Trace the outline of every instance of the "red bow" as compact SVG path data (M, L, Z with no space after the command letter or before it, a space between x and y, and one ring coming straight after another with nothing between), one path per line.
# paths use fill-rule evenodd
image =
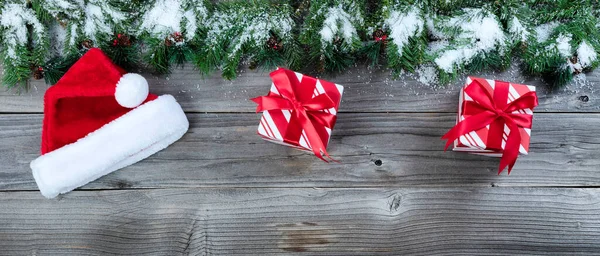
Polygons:
M253 101L258 104L257 108L257 112L269 110L291 110L292 115L283 138L286 143L299 144L303 129L314 154L322 160L328 162L323 158L322 153L330 159L332 159L326 151L324 140L329 136L325 127L332 129L336 119L335 115L321 111L337 106L334 102L327 94L323 94L313 97L317 81L316 79L302 79L302 83L298 80L296 73L290 70L280 68L279 70L273 71L270 75L280 95L276 95L272 94L251 99Z
M521 137L519 127L527 128L531 128L532 124L532 115L524 114L516 114L512 112L522 109L532 109L538 105L536 93L532 91L526 93L517 99L508 104L509 83L496 80L493 95L480 81L474 79L472 83L465 88L465 93L469 95L474 101L464 101L463 114L470 116L460 122L444 135L441 139L448 139L445 149L461 136L473 131L479 130L489 125L487 148L500 152L502 151L502 140L504 133L505 123L510 130L501 158L498 175L508 166L508 173L509 175L518 157L521 141Z

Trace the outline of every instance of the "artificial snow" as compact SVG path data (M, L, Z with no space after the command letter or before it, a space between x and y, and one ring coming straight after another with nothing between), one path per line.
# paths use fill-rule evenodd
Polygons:
M148 31L155 35L163 37L174 32L181 32L181 21L183 17L183 13L181 10L181 2L177 0L160 0L155 3L153 7L145 13L142 19L142 23L140 27L140 31Z
M407 12L408 13L404 13L397 11L392 11L389 17L385 20L385 24L389 27L390 31L390 37L393 43L397 46L398 50L398 56L402 56L402 52L404 47L409 41L409 37L417 36L422 33L424 25L424 21L421 16L418 8L414 7Z
M333 42L334 37L337 35L342 37L346 43L352 42L354 38L358 37L356 29L353 24L354 22L358 23L362 22L362 16L354 17L345 11L342 5L334 7L330 7L327 12L325 22L324 20L323 26L319 33L321 37L321 41L324 46Z
M570 72L574 72L577 73L582 72L583 68L581 64L579 63L572 63L571 61L567 61L567 64L570 70Z
M81 16L81 10L80 6L84 5L81 0L75 1L70 2L65 0L43 0L44 9L48 11L52 17L59 17L65 15L68 19L72 19Z
M253 18L251 21L246 24L233 49L233 53L239 51L245 42L253 41L255 46L260 46L264 45L264 42L268 40L270 36L269 31L275 29L274 23L278 26L277 30L281 33L277 36L286 37L290 36L293 21L289 17L282 15L271 15L268 13L262 13Z
M466 9L465 14L451 19L448 23L449 26L459 26L462 32L458 34L455 39L459 41L470 41L470 43L465 45L459 45L454 48L444 52L438 57L434 61L439 68L448 73L452 73L455 66L467 64L478 54L487 53L498 48L500 54L504 54L504 48L506 45L506 37L503 31L502 26L493 15L484 13L478 9Z
M45 3L46 5L51 4L64 10L67 9L73 9L77 7L73 4L67 1L63 0L51 0L49 1L45 1Z
M139 32L147 32L156 37L165 37L175 32L182 32L181 24L185 21L185 35L186 39L191 40L195 35L198 28L197 26L198 22L197 17L203 20L208 16L208 11L202 2L192 2L193 7L187 11L183 9L184 5L181 0L158 0L151 9L144 14Z
M37 38L43 38L45 33L45 28L38 20L32 10L20 4L7 4L2 10L2 14L0 17L0 24L4 29L4 40L7 57L11 59L17 59L18 57L16 52L16 48L27 44L27 36L28 32L27 25L31 25Z
M87 38L93 41L96 41L96 35L100 33L108 35L114 34L113 33L112 27L109 22L116 23L122 22L126 19L126 15L122 12L117 10L106 2L101 0L97 1L92 1L88 2L85 6L85 19L83 25L83 32Z
M572 38L570 34L564 35L565 34L561 34L557 37L556 41L556 45L555 43L556 48L562 57L571 57L572 55L570 42Z
M577 55L582 68L586 68L591 66L593 62L597 61L597 53L592 46L591 46L584 40L579 46L577 50Z
M436 85L437 81L438 72L435 67L431 66L421 66L415 70L418 76L418 81L426 85L431 86Z
M549 23L543 24L536 27L535 29L537 42L540 43L546 41L550 38L550 36L556 27L560 26L558 22L551 22Z
M249 41L253 41L255 47L261 47L270 37L269 31L277 31L278 37L283 38L287 38L291 36L291 33L293 21L290 17L282 13L276 13L272 14L268 13L263 13L257 15L254 19L246 24L237 43L234 48L234 52L239 50L243 44Z
M69 37L68 42L67 40L69 46L73 46L76 44L77 36L77 31L79 27L77 24L78 23L71 23L69 26Z
M439 30L437 26L435 26L435 16L428 16L427 18L426 16L425 25L427 30L430 38L433 39L439 40L440 39L447 39L447 37L443 32Z
M196 2L192 2L193 7L188 10L184 10L184 3L180 0L158 0L151 9L146 12L142 18L142 23L139 32L147 32L158 38L163 38L175 32L182 32L182 28L181 26L185 21L185 39L190 40L195 36L198 29L198 17L201 21L205 20L208 15L208 11L201 1Z
M183 16L186 21L186 25L185 29L186 33L184 36L185 36L187 40L192 40L195 35L198 28L197 22L196 15L193 10L189 10L185 12Z
M54 22L49 26L48 35L49 33L50 45L50 51L51 55L55 56L59 56L63 53L66 36L67 33L65 28L61 26L58 22Z
M442 50L449 46L449 41L447 40L439 40L437 41L432 41L428 43L428 47L426 51L426 53L430 55L434 55L441 50Z
M229 12L215 12L207 22L207 26L211 29L207 32L207 36L206 38L210 46L214 46L218 45L220 40L222 40L225 35L224 31L228 31L232 29L234 24L230 21L234 20L233 13Z
M206 35L210 46L218 46L222 40L231 40L230 57L235 57L246 43L252 43L253 47L263 47L266 41L271 37L270 31L275 32L280 39L287 40L292 37L291 33L294 21L284 12L273 12L274 9L248 9L239 14L231 11L219 12L215 13L207 22L207 27L211 28ZM232 38L229 38L233 32L236 35Z
M509 30L511 38L516 41L523 42L527 41L527 37L528 37L530 33L525 28L517 17L513 17L513 18L510 22L509 26Z

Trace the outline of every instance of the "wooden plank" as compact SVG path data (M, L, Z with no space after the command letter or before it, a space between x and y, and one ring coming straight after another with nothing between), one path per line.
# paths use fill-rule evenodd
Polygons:
M87 185L85 189L152 188L179 187L362 187L395 186L592 186L600 186L600 136L600 119L598 114L549 114L539 113L535 116L530 154L520 157L511 175L496 175L499 159L453 152L443 152L444 141L439 138L454 124L454 114L380 113L341 113L328 152L341 163L326 164L307 153L264 141L256 133L259 117L255 114L188 114L191 124L189 132L179 141L168 148L132 166L113 173ZM41 114L26 115L0 115L0 190L33 190L37 188L30 173L29 162L39 155Z
M501 254L600 255L600 189L546 188L418 189L257 189L169 189L106 191L81 191L68 194L57 200L48 200L33 192L0 192L0 254L13 255L86 255L90 254L177 255L279 255L283 254L324 255L426 255L440 254L497 255Z
M442 89L438 89L419 83L416 76L412 74L404 75L394 81L388 71L370 69L360 65L341 74L323 76L328 80L344 85L345 91L340 111L345 112L454 112L457 108L458 92L464 81L458 81ZM167 77L157 77L149 74L145 74L151 86L151 92L159 94L171 94L175 96L187 112L253 112L256 106L248 99L268 93L270 82L267 71L242 70L238 78L233 81L223 80L218 73L204 78L188 64L184 69L176 69ZM538 86L540 102L537 112L600 112L600 91L593 88L600 83L600 70L587 75L587 83L572 84L565 88L554 92L549 92L543 82L537 79L523 77L516 66L503 73L481 73L476 75L488 78L524 83ZM31 80L31 91L18 95L13 91L0 90L0 113L40 113L43 109L42 99L47 87L42 81Z

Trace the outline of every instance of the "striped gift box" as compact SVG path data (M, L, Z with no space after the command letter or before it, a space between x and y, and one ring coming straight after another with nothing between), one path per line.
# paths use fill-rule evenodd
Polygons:
M305 151L312 152L312 149L309 143L304 130L302 131L302 135L298 143L290 143L284 142L283 135L287 132L287 127L290 121L291 114L291 110L269 110L263 112L258 129L258 134L264 139L271 142L288 146ZM323 80L318 79L295 72L298 79L301 83L305 79L311 79L316 80L316 87L313 93L313 98L322 94L326 94L336 103L335 107L323 111L336 116L343 92L343 86ZM274 83L272 83L269 94L270 96L275 95L280 95ZM327 147L332 130L326 127L328 135L326 139L323 140L324 146Z
M489 149L487 146L489 125L484 128L471 132L462 136L454 142L454 151L458 151L490 156L499 157L503 155L501 151ZM471 85L473 81L478 81L483 85L493 94L496 81L474 77L468 77L464 87L462 88L460 93L457 123L468 117L468 115L464 115L464 101L474 101L464 90L469 86L478 86L474 84ZM507 103L509 103L517 99L526 93L531 91L535 91L535 87L531 86L512 83L509 83L509 93ZM531 129L519 127L519 131L521 136L521 144L519 150L520 153L525 155L528 154L531 135ZM510 129L505 124L502 145L502 149L504 149ZM533 111L528 108L515 111L514 113L533 115Z

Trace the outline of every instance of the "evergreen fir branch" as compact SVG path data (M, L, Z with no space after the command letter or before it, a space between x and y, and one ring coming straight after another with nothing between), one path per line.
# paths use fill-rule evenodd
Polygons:
M302 68L302 65L304 60L304 56L305 52L297 41L294 37L294 41L283 47L283 55L286 62L288 68L294 70L298 70ZM273 52L273 49L270 49L271 52Z
M194 59L193 54L194 56L194 52L190 47L180 46L174 46L176 47L171 47L167 48L169 49L168 55L170 56L169 63L175 64L178 67L183 67L186 62L191 61Z
M432 11L431 14L439 15L444 16L456 16L457 12L461 12L465 8L479 8L483 7L483 5L488 3L487 1L477 0L455 0L451 1L443 0L424 0L418 1L427 9Z
M305 44L310 45L310 54L313 63L317 64L319 71L337 71L349 66L353 63L355 54L361 48L362 44L359 35L364 33L364 1L334 0L317 0L311 2L309 13L303 26L302 32L300 35L300 41Z
M431 33L435 34L435 37L443 40L447 40L448 45L434 51L429 52L432 56L427 58L433 58L435 63L441 71L440 74L445 73L452 74L449 76L440 77L440 81L454 77L459 73L466 71L475 71L484 68L502 68L506 67L506 62L496 63L499 60L509 60L509 55L511 51L509 42L497 16L488 10L482 9L463 9L458 16L448 17L441 17L432 24L428 26Z
M260 52L255 55L251 55L250 58L252 60L250 66L251 69L260 67L261 69L268 70L272 70L283 65L280 64L285 62L283 55L278 52L271 50L267 49Z
M127 21L129 14L122 11L118 1L92 0L78 2L78 7L82 14L75 17L69 21L66 28L67 32L67 39L65 43L65 54L72 54L77 52L82 48L81 44L85 42L91 47L99 47L104 48L104 44L109 44L108 40L112 37L115 31L121 31L121 33L130 34Z
M44 23L48 23L54 20L58 21L63 26L70 20L75 18L81 16L83 11L74 1L60 0L30 0L31 7L40 21Z
M6 4L2 7L0 19L0 27L2 27L4 46L2 50L2 54L4 66L4 85L10 88L17 87L19 91L22 89L27 89L27 79L31 74L33 68L37 68L45 59L49 42L46 30L35 14L31 9L27 8L27 4L23 2Z
M209 9L205 1L178 0L156 0L144 10L138 35L145 44L145 59L150 66L158 73L168 73L173 64L179 67L183 66L185 62L198 60L195 49L200 42L199 36L205 34L206 27L203 25L209 14Z
M224 63L223 67L222 68L222 74L223 78L230 80L235 78L236 76L237 78L237 70L241 60L242 54L240 50L233 55L229 55L230 59Z
M334 48L331 50L327 49L312 56L314 59L318 59L319 71L321 72L325 71L330 72L340 72L354 63L354 56L348 53L352 50L346 49L339 49L345 46L331 45L329 47Z
M359 52L359 55L362 56L368 60L370 66L378 66L383 58L385 58L385 54L386 44L384 41L368 41L370 42L366 42Z
M147 53L143 56L145 56L145 60L153 69L157 73L161 74L165 74L169 72L170 66L167 46L165 45L163 41L155 38L146 39Z
M223 76L229 79L235 78L235 70L243 58L248 58L250 62L260 65L273 66L292 66L300 62L301 54L292 33L292 29L295 25L289 4L276 4L269 1L254 1L250 3L236 2L220 5L218 10L208 22L210 28L207 33L205 45L209 48L206 52L214 54L205 60L213 59L215 55L226 56L221 63L215 62L198 63L200 69L205 71L216 68L223 68ZM208 64L217 65L214 67L207 67Z
M35 0L31 1L31 6L35 13L38 19L42 22L49 22L53 17L48 10L44 8L44 4L42 0Z
M385 29L389 31L389 44L387 52L388 60L388 66L397 72L403 69L413 72L416 66L423 62L427 43L425 28L425 22L421 9L417 6L403 6L398 4L388 7L389 11L384 21Z
M15 59L5 56L3 60L3 65L2 84L8 89L15 89L19 93L28 90L28 79L30 78L31 74L30 60L29 53L25 46L19 46L14 48L15 54L22 57ZM6 55L6 52L3 52L3 55Z
M140 52L137 44L136 43L136 38L130 35L123 33L114 32L114 33L110 38L106 35L102 35L97 37L99 41L99 47L110 57L113 62L127 71L132 71L136 68L140 66Z
M565 63L563 59L554 59L552 64L550 64L553 68L548 71L541 74L542 79L554 88L559 88L564 86L573 79L573 72L567 63Z
M397 72L403 69L410 72L414 72L416 67L421 64L425 62L425 54L427 46L427 41L425 36L418 36L420 37L409 38L408 44L402 49L402 54L398 55L397 45L390 45L388 52L388 66L393 70Z
M217 69L227 54L224 49L227 47L224 41L220 43L216 43L212 45L208 45L200 50L198 54L196 54L194 62L195 65L199 70L202 75L206 75L211 73Z
M535 11L538 22L541 24L554 21L563 22L571 20L575 17L579 16L591 11L591 1L587 0L578 1L566 0L530 0L529 7Z
M576 6L579 11L579 15L567 19L565 16L561 23L555 22L553 26L544 25L544 33L548 35L546 39L540 35L535 38L531 39L523 57L526 72L535 75L539 75L552 85L556 87L564 86L572 79L574 74L584 71L588 71L598 66L598 54L600 51L600 32L597 26L599 20L588 7L583 7L578 4L561 1L555 3L547 2L543 4L550 6L557 5L564 8L567 13Z
M489 4L489 8L498 18L501 23L505 27L509 27L509 24L515 17L520 20L528 19L531 13L531 9L521 0L505 0L503 1L494 1Z
M451 82L456 80L458 76L458 73L454 72L455 73L448 73L441 69L437 68L438 80L439 85L446 85L450 83Z
M46 62L42 67L43 71L43 76L46 84L53 85L58 81L75 62L79 59L81 55L77 54L78 55L69 55L62 57L55 57Z
M420 66L439 71L439 83L447 83L461 74L485 70L506 68L515 55L522 59L523 73L542 77L554 86L566 85L577 73L593 70L599 66L600 42L600 2L593 0L574 1L568 0L517 0L495 1L467 0L360 0L285 0L221 1L215 5L212 1L174 0L91 0L81 1L59 0L0 0L0 51L4 65L3 82L8 87L25 90L30 74L41 79L40 72L48 83L54 83L89 47L100 47L119 65L130 71L144 62L160 73L165 73L175 66L182 66L187 62L193 62L203 75L221 68L224 78L235 78L239 64L250 63L252 67L271 68L281 65L293 69L316 65L319 71L341 71L362 58L368 59L372 65L386 64L398 75L402 70L423 72ZM49 27L58 23L66 30L65 49L61 57L50 51ZM418 10L418 15L409 15L412 10ZM119 34L126 36L127 40L119 39Z

